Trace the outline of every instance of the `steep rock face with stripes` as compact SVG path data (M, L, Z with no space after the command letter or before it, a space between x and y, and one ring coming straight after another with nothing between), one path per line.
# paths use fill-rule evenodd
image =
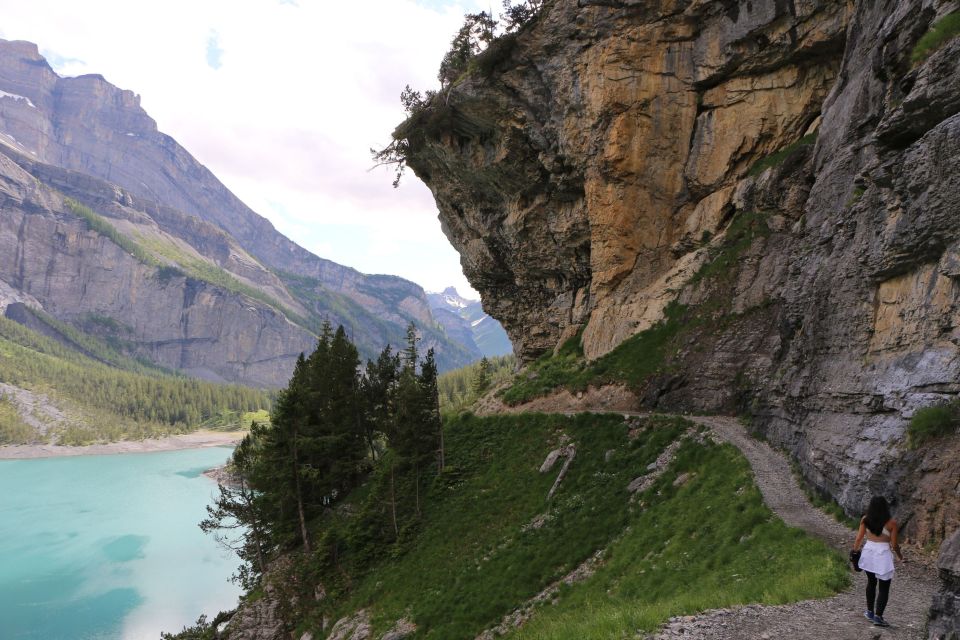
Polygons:
M638 408L749 413L757 430L792 452L807 479L853 514L876 492L894 499L912 540L941 541L960 521L956 436L916 450L908 446L906 428L916 409L956 398L960 383L960 38L947 39L921 52L917 43L943 17L960 9L955 1L803 2L603 2L556 0L520 30L492 45L462 77L394 133L408 144L408 163L435 195L446 232L490 313L504 324L519 356L528 362L579 334L585 358L594 360L657 323L681 323L659 369L636 386Z

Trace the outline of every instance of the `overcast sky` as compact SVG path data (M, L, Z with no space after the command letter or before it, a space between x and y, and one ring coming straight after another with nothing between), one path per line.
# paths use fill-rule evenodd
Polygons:
M466 11L489 7L489 2L473 0L173 0L160 3L137 0L0 0L0 38L34 41L60 75L98 73L117 86L141 94L143 108L157 121L160 130L173 136L255 211L271 220L280 231L318 255L366 272L398 274L435 291L451 284L474 296L460 270L459 257L442 234L431 194L410 172L399 189L391 188L392 173L383 168L371 171L370 147L383 147L404 115L398 97L406 83L418 88L435 88L437 67Z

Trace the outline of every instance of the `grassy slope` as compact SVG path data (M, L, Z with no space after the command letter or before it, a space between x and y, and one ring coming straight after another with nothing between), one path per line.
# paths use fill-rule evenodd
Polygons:
M677 418L652 418L649 429L631 441L620 416L552 416L532 414L479 419L469 415L448 421L447 450L451 471L434 480L427 496L422 521L414 534L369 565L351 568L353 590L330 593L339 602L332 619L367 608L379 633L403 616L411 617L420 628L416 638L471 638L601 549L608 548L607 561L592 579L562 590L557 604L541 611L516 638L629 638L639 629L651 629L671 615L745 602L777 603L832 594L846 583L845 561L822 544L782 524L763 504L746 461L733 447L687 442L663 477L633 504L625 488L672 441L690 426ZM577 444L577 455L557 495L549 504L544 500L560 466L544 475L537 471L548 451L558 445L561 432ZM542 529L523 531L524 525L543 512L550 515ZM692 474L688 483L676 488L672 484L680 473ZM319 613L301 627L318 628Z

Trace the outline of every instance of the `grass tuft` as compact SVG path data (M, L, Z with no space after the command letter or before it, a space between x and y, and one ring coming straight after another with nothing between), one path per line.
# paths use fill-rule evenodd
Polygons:
M911 60L914 65L922 63L953 38L960 34L960 11L955 11L945 16L932 25L930 29L917 43L914 47L911 54Z
M749 176L757 176L764 172L766 169L780 165L801 148L815 144L817 136L815 132L802 137L797 141L772 154L760 159L753 164L748 172Z
M956 433L960 427L960 399L948 403L921 408L915 412L910 421L907 431L909 446L915 449L930 441Z

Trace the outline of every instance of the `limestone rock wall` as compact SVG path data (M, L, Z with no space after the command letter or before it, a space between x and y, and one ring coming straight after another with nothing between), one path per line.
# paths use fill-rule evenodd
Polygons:
M909 418L917 408L956 397L960 387L960 282L960 38L948 42L922 63L911 61L912 47L938 18L960 8L955 0L824 2L603 2L556 0L504 47L396 132L410 143L409 164L434 193L445 229L486 307L508 329L518 354L528 361L581 331L585 355L595 359L661 319L667 303L716 306L713 320L690 330L665 369L639 389L641 405L665 409L751 413L757 429L793 452L808 479L854 514L874 492L892 498L911 538L940 541L960 514L951 452L960 449L955 439L913 452L904 439ZM715 258L733 221L746 215L762 216L765 227L737 257L732 276L720 290L693 276Z
M594 3L565 0L553 3L532 27L521 34L508 60L492 75L477 74L454 86L444 100L450 125L440 135L417 141L409 164L434 192L447 235L460 253L469 279L510 333L518 354L530 359L584 326L584 350L594 358L660 318L669 277L706 233L716 233L728 215L734 186L756 159L800 138L816 118L836 75L848 8L842 2L740 3L728 11L712 2Z

